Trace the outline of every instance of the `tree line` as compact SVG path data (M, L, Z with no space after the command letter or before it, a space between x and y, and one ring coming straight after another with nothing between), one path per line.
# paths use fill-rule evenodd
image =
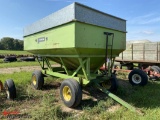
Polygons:
M1 39L0 42L0 50L23 50L23 46L24 42L21 40L8 37L5 37Z

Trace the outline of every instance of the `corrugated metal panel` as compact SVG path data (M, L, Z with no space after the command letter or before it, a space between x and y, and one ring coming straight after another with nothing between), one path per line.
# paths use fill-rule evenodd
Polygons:
M32 24L24 28L24 36L25 36L36 33L40 31L42 31L53 27L58 26L65 23L69 22L74 19L75 14L73 10L74 8L74 4L72 4L68 6L54 13L53 13L50 15Z
M95 25L104 27L113 29L122 31L126 32L126 21L117 17L109 15L110 14L103 13L101 12L86 6L84 6L80 4L76 4L75 11L75 13L76 17L75 15L76 20L87 23Z
M89 7L83 5L78 3L74 3L70 5L48 16L40 20L25 28L24 29L24 36L25 36L39 32L44 30L58 26L72 21L77 20L81 22L85 22L86 23L95 25L100 26L117 30L121 31L126 32L126 21L120 18L104 13Z

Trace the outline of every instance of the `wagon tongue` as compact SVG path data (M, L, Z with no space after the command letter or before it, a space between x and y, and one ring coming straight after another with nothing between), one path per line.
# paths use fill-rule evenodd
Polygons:
M95 87L100 89L101 91L105 93L110 97L116 101L130 110L134 112L136 112L136 108L126 102L120 98L109 91L105 88L100 86L99 84L95 82Z

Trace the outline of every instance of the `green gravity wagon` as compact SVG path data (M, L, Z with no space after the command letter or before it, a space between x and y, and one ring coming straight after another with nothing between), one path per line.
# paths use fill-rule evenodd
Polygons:
M74 3L40 20L24 28L24 50L34 54L37 57L39 62L42 69L41 71L34 71L32 75L32 83L35 89L41 89L44 83L44 76L52 76L61 78L65 80L61 83L60 90L60 95L62 100L66 106L71 107L75 107L79 105L82 99L82 87L86 85L92 85L106 93L115 100L127 107L134 110L134 108L110 92L117 90L116 76L112 72L112 68L114 63L115 57L119 56L120 53L125 50L126 40L126 21L122 19L99 11L78 3ZM102 72L99 69L104 63L106 70ZM53 61L59 64L59 66L56 65L52 65Z

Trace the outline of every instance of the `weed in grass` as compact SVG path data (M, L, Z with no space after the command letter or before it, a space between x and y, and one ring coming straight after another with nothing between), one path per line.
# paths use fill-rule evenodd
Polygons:
M37 111L32 111L32 119L35 120L59 120L66 119L72 115L70 113L62 112L62 109L61 111L60 106L51 106L50 108L48 107L42 107L36 110Z
M49 95L45 94L45 96L44 94L41 102L39 106L40 106L42 107L38 107L37 110L31 111L32 119L35 120L56 120L63 119L67 119L68 116L68 118L72 115L69 113L65 112L64 113L61 109L59 105L54 105L54 101L56 101L56 99L51 95Z
M98 101L95 102L97 103L93 105L95 106L83 106L83 110L84 112L82 113L85 113L78 118L81 120L86 119L90 120L91 118L93 120L102 119L98 117L101 113L106 112L107 115L107 112L111 106L115 105L115 101L114 103L113 99L109 98L106 99Z
M48 106L53 105L54 102L57 102L57 98L55 98L54 94L44 94L43 96L42 103L45 105L43 106Z

